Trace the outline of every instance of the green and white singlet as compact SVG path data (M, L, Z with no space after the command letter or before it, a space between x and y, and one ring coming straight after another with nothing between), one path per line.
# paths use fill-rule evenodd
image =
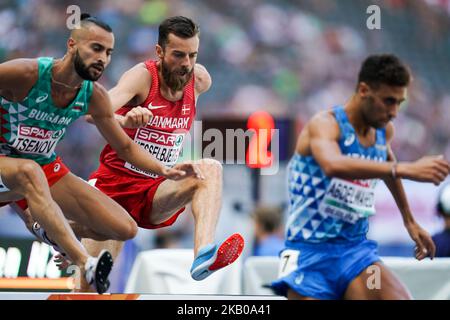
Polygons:
M68 125L87 113L88 108L93 89L93 82L85 80L74 100L65 108L59 108L54 105L51 95L51 72L53 65L53 58L42 57L38 59L39 75L38 79L24 100L19 102L12 102L0 96L0 154L17 158L31 159L42 165L47 164L55 160L56 156L55 149L57 144L64 136Z

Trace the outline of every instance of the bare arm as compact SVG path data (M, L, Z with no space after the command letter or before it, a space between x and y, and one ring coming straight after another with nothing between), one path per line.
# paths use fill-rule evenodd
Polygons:
M100 132L117 153L118 157L132 164L142 170L175 179L179 179L185 176L185 172L178 170L165 167L151 155L136 144L128 137L115 119L108 94L102 86L96 83L94 89L88 111Z
M405 191L402 182L400 178L395 179L391 176L383 179L385 183L392 195L402 216L404 225L413 241L417 244L416 253L416 259L421 260L429 255L432 259L434 257L436 249L433 241L429 234L422 228L418 224L415 220L409 205ZM394 128L391 124L387 129L386 135L387 139L388 155L388 160L393 161L397 161L389 142L392 141L394 133Z
M38 65L36 59L16 59L0 64L0 94L9 100L14 101L19 101L25 98L31 88L37 80L38 76Z
M113 111L116 111L123 106L127 104L136 105L143 103L145 100L151 87L152 80L151 75L143 63L140 63L124 73L119 80L116 86L109 90L109 95L112 102Z
M321 113L315 116L308 125L311 152L314 157L327 176L330 176L347 179L361 179L384 178L390 176L392 167L395 162L379 162L368 160L351 158L342 154L338 142L340 134L339 126L332 114L328 113Z
M405 224L414 222L414 219L411 213L404 188L400 178L395 179L391 176L383 178L383 180L390 191L402 215ZM396 158L389 143L393 140L394 128L392 125L388 125L386 132L387 145L388 155L388 161L396 161Z
M403 178L424 182L431 182L437 185L445 179L449 172L450 166L448 162L440 156L426 156L414 162L402 162L397 164L392 160L385 162L380 162L362 159L357 159L348 157L342 154L338 144L339 134L339 127L334 117L329 113L320 113L314 117L308 125L310 143L311 151L314 157L324 171L326 175L347 179L368 179L379 178L384 179L392 176L392 169L395 164L396 177Z
M126 104L137 105L144 102L150 89L152 80L150 74L143 63L140 63L124 73L119 80L116 86L109 90L108 94L109 94L112 106L114 112ZM122 127L130 127L129 124L124 122L125 120L123 116L115 114L114 116ZM148 110L142 113L138 116L150 118L152 113ZM94 122L89 114L85 119L92 124ZM135 119L145 123L150 119Z

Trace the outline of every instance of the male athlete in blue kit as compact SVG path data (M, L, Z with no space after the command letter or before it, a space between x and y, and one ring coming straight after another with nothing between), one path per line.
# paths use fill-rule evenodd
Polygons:
M290 207L286 230L285 248L281 253L279 280L272 283L274 291L291 299L411 299L407 290L393 274L382 263L378 255L376 242L367 240L368 218L375 214L374 190L378 179L383 179L393 196L402 215L404 225L416 245L416 259L421 260L428 256L434 258L435 246L429 234L417 224L410 210L400 178L438 184L444 180L449 172L449 163L441 156L426 156L414 162L397 162L390 146L394 133L392 121L396 116L402 102L406 100L408 86L411 78L409 70L395 55L370 55L362 64L355 93L347 104L317 113L305 126L298 139L295 153L288 166ZM368 286L368 279L374 272L367 272L370 267L379 269L381 287L375 288Z

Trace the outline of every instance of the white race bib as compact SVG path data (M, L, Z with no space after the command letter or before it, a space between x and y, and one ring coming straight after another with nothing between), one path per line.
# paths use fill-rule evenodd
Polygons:
M321 213L334 218L343 220L354 225L360 218L366 218L375 214L375 194L374 190L377 180L360 180L350 181L337 178L333 178L330 183L322 200L319 206L319 210Z
M155 157L159 161L166 166L170 167L175 165L179 157L185 136L185 133L169 133L147 128L139 128L136 133L134 140L135 142ZM144 175L150 177L157 179L158 175L140 170L126 161L124 167L130 170Z
M54 131L45 129L38 127L31 126L20 124L18 128L16 138L12 144L12 147L17 151L23 154L40 155L38 156L50 157L54 153L56 146L58 142L65 133L65 129Z

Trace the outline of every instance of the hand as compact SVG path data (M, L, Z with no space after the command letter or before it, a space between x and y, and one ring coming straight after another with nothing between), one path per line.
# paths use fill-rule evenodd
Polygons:
M397 169L399 176L402 177L422 182L430 182L438 185L444 180L445 180L449 173L450 167L449 163L446 161L442 155L438 156L427 156L423 157L416 161L412 163L399 163Z
M201 180L204 180L205 178L202 173L198 165L194 163L190 162L184 162L186 163L181 163L174 166L173 168L175 169L182 170L185 172L187 177L193 176L194 177Z
M149 123L153 116L153 114L149 109L141 107L142 106L137 106L129 111L121 120L121 126L124 128L138 128L144 126L148 123Z
M161 175L171 180L179 180L184 179L190 177L194 177L203 181L204 177L201 172L197 165L193 163L182 163L176 165L172 168L165 167Z
M428 256L433 259L435 255L436 249L435 245L429 233L422 228L417 223L413 222L414 223L406 224L406 228L409 234L412 239L416 244L415 251L415 256L417 260L421 260Z

